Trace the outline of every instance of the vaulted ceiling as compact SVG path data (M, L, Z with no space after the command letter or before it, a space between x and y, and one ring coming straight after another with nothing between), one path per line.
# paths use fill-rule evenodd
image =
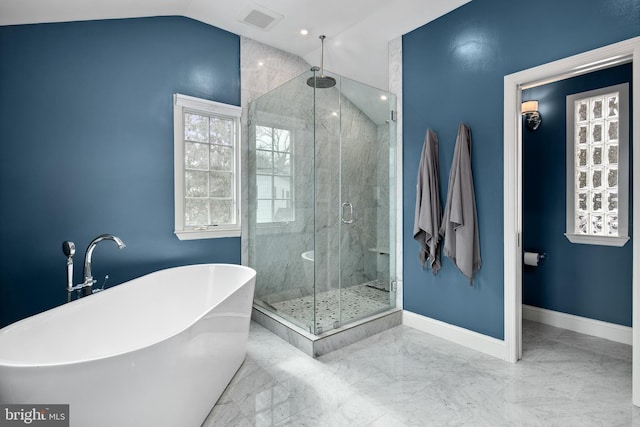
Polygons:
M464 4L470 0L261 0L257 3L248 0L0 0L0 25L8 25L87 20L177 15L189 17L297 55L314 65L320 65L320 34L326 35L324 67L328 70L382 89L388 89L388 42ZM301 29L308 30L307 36L300 33Z

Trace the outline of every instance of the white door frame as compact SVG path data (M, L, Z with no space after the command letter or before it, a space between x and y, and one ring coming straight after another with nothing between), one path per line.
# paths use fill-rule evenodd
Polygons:
M504 338L506 351L505 360L515 363L522 355L522 124L520 108L522 90L627 62L632 62L632 93L633 111L632 122L635 126L632 139L633 165L635 170L640 170L640 36L624 41L508 75L504 77L504 270ZM640 407L640 335L640 238L633 238L632 276L633 382L633 404ZM632 171L633 187L633 210L632 225L640 224L640 174ZM640 230L640 226L633 229Z

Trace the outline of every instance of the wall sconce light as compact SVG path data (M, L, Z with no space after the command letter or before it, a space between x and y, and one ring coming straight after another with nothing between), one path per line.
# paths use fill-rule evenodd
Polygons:
M522 102L521 107L522 115L525 116L527 128L534 131L538 128L541 122L541 116L538 110L538 101L533 100Z

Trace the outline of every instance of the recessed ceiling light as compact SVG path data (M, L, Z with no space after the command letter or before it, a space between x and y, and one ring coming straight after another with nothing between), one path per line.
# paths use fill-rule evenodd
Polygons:
M381 100L385 101L387 100L387 96L385 95L381 95L380 98Z
M308 33L309 33L307 29L301 29L300 32L300 34L304 36L308 35Z
M258 66L263 66L264 64L264 62L263 61L259 61L258 64Z

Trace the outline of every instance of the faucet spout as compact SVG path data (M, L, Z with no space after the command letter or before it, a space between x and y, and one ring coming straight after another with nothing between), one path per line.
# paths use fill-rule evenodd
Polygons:
M92 287L95 282L93 278L91 269L92 261L92 255L95 248L99 242L106 240L112 240L117 244L119 249L123 249L126 245L124 243L119 237L109 234L102 234L91 241L86 251L84 263L84 272L83 295L88 295L92 293Z

